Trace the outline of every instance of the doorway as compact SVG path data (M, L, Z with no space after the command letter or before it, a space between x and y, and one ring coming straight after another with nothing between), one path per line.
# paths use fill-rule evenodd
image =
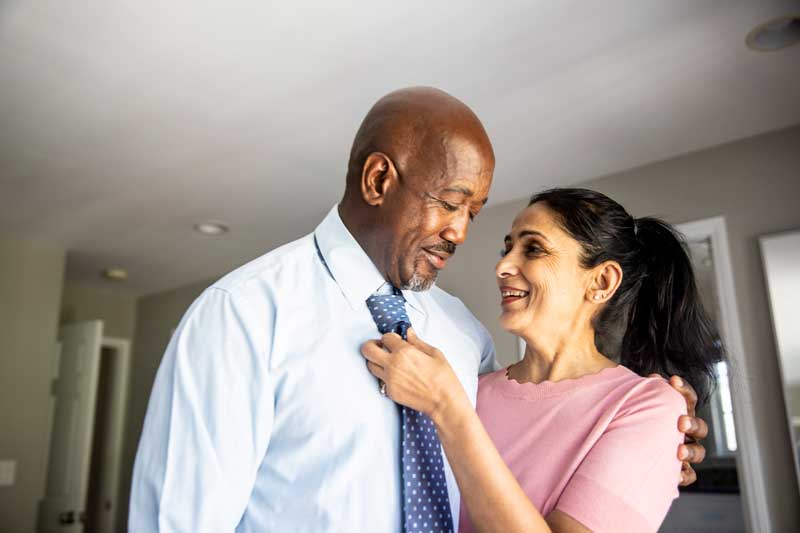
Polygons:
M38 525L39 533L111 533L120 529L117 521L119 504L118 499L125 408L129 367L130 342L125 339L102 337L102 321L92 321L61 326L59 347L52 389L53 399L53 411L47 482L44 497L40 503Z
M128 366L128 342L120 339L104 338L101 347L91 453L85 511L86 521L84 527L84 533L111 533L119 530L116 521L118 507L119 477L120 472L125 395Z

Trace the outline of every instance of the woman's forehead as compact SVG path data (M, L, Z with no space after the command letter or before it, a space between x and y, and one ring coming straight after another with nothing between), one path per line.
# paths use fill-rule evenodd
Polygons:
M515 237L521 232L527 230L534 230L548 236L556 232L564 233L558 224L554 213L546 204L539 202L526 208L517 215L513 222L511 230L511 236Z

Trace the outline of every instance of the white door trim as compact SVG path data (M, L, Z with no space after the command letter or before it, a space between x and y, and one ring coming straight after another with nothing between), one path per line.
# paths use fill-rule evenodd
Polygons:
M739 449L736 459L745 514L749 531L758 533L773 531L765 497L766 489L758 443L756 439L757 431L753 421L756 417L753 407L753 397L747 379L740 379L746 368L738 309L736 304L734 280L724 217L719 216L676 225L676 227L689 241L710 239L720 315L718 322L728 358L734 370L730 377L733 391L732 400L734 408L734 418Z

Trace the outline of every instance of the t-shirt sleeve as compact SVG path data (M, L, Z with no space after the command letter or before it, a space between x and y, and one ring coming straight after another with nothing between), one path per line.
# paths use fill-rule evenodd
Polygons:
M662 379L648 378L630 396L576 471L560 497L556 509L568 515L593 531L614 533L657 531L678 491L681 463L677 458L677 449L684 436L677 429L678 416L686 413L686 403L682 396Z

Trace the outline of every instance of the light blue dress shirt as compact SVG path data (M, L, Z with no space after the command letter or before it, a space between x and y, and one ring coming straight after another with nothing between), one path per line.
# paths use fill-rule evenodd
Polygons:
M399 413L396 403L380 395L377 381L368 371L358 348L364 341L380 337L365 301L386 282L346 228L334 207L314 233L281 247L237 269L204 291L187 311L167 347L152 390L133 472L129 527L133 533L178 532L190 533L339 531L344 532L400 532L402 520ZM479 373L496 369L493 344L486 330L458 299L435 287L425 292L404 291L409 317L420 337L444 352L474 404ZM445 464L453 518L457 529L460 496L449 465Z

